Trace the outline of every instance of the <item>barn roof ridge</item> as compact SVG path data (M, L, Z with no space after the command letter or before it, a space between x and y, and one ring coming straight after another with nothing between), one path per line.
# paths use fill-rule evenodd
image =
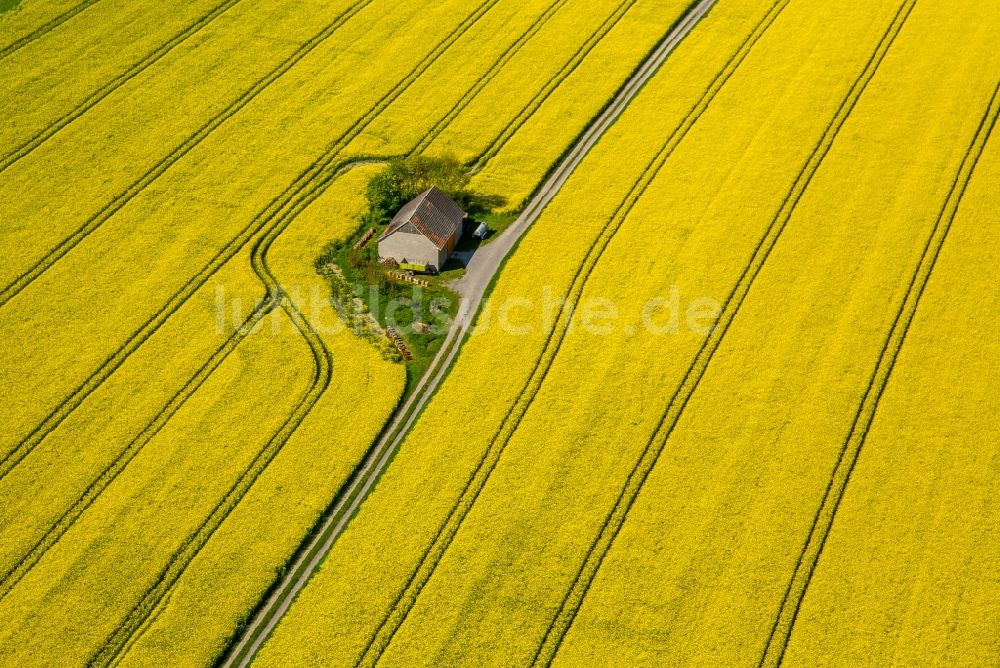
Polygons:
M385 230L379 237L379 242L410 223L424 236L430 240L439 250L444 249L453 233L462 223L467 214L445 193L435 186L432 186L409 201L399 210Z

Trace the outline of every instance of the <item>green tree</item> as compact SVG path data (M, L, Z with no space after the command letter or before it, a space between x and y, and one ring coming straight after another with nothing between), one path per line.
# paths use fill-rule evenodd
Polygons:
M383 222L390 218L408 201L420 193L432 187L439 188L462 205L467 202L469 195L466 190L469 177L464 167L458 159L450 154L442 157L414 156L409 158L394 160L383 170L374 175L367 185L366 194L369 205L369 220L374 224Z
M373 223L377 223L392 216L405 202L401 172L393 163L390 166L374 175L368 184L365 192L369 205L369 211Z

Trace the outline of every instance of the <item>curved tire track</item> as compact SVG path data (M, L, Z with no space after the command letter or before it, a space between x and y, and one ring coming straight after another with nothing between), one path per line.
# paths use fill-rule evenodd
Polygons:
M256 455L249 468L242 473L208 516L174 553L158 576L155 582L135 605L115 631L108 637L95 655L88 661L88 665L106 666L116 659L132 638L143 626L148 618L171 592L173 586L210 538L247 493L288 441L328 387L332 377L333 361L316 333L287 298L282 297L261 311L262 315L280 305L291 318L310 346L316 363L311 387L279 429Z
M99 475L70 507L45 533L18 562L0 577L0 599L4 598L20 580L64 534L128 464L197 390L264 316L269 308L267 298L260 302L251 315L210 357L157 414L154 418ZM524 35L516 41L485 75L478 80L471 90L479 91L524 44L567 0L555 0ZM356 167L382 161L370 158L360 158L337 164L336 177ZM312 195L287 214L289 223L316 197ZM472 98L466 95L445 118L454 117L453 112L462 111ZM448 124L439 122L434 127L432 134L440 132ZM257 266L259 279L266 284L263 271ZM408 155L417 152L415 147ZM270 299L274 301L273 292Z
M607 128L611 125L676 45L708 10L715 0L701 0L668 34L620 90L612 102L592 123L562 160L519 218L504 234L487 247L493 251L481 253L482 262L475 267L471 264L466 275L462 301L458 314L441 348L410 398L397 413L385 432L292 564L287 573L274 589L224 660L224 666L246 666L328 551L380 474L453 362L492 277L517 240L530 226Z
M485 0L478 10L445 37L433 51L422 59L411 73L399 82L359 119L346 130L259 213L252 218L250 224L228 243L172 296L165 305L132 334L121 347L105 360L92 375L65 398L10 452L0 460L0 480L4 477L120 366L203 285L227 262L258 234L266 235L271 229L282 224L283 212L290 204L294 206L303 201L303 191L310 202L322 192L321 188L328 184L340 173L343 163L338 161L341 152L376 117L419 77L471 24L469 19L477 20L500 0ZM367 4L373 0L362 0L353 7Z
M372 636L357 665L374 665L403 623L452 542L465 518L471 510L544 381L564 341L574 314L574 305L578 301L595 266L631 211L660 171L667 160L766 31L782 12L789 0L778 0L740 45L700 98L669 136L600 232L574 276L555 325L529 376L515 400L514 405L490 440L482 458L468 480L465 487L404 587Z
M85 221L83 225L47 252L45 256L3 288L0 292L0 309L125 206L136 196L154 182L226 121L241 110L275 81L286 73L366 6L374 0L359 0L339 15L322 30L300 46L294 53L245 91L221 112L209 120L122 192L116 195L98 211Z

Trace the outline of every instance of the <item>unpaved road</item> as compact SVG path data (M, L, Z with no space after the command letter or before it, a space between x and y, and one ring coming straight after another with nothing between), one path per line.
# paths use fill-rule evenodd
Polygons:
M602 113L593 120L535 195L515 222L494 240L478 249L469 260L465 275L453 285L461 297L458 312L441 348L408 400L398 409L392 421L340 495L302 551L259 609L223 661L225 668L248 665L260 647L276 626L298 593L310 578L371 489L453 363L491 282L508 254L553 198L586 155L680 42L718 0L699 0L649 55Z

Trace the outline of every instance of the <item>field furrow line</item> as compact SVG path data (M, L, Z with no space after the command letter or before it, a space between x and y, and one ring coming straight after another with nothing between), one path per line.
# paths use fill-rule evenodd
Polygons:
M37 148L65 127L69 125L118 89L136 77L165 56L176 47L201 30L242 0L225 0L200 17L124 71L90 94L73 109L31 137L7 155L0 159L0 174L4 171ZM5 301L0 296L0 305Z
M619 228L672 153L790 0L775 2L714 78L700 98L673 131L615 211L591 246L583 262L577 269L561 310L529 377L521 388L514 405L490 440L482 457L468 479L459 497L423 554L407 582L370 638L356 665L371 666L377 662L400 627L447 550L499 460L506 446L539 389L568 331L576 302L582 293L590 274Z
M289 57L256 82L221 112L207 121L196 131L155 164L144 174L123 191L116 195L79 228L49 251L37 262L0 291L0 304L1 308L125 206L136 196L148 187L225 122L231 118L327 39L373 0L358 0L319 32L304 43Z
M185 384L143 430L105 469L100 475L18 563L0 578L0 600L4 597L59 539L138 453L162 428L267 313L280 299L281 287L266 265L266 251L284 228L319 195L295 201L293 208L284 212L281 225L275 226L266 237L259 240L253 251L253 267L261 281L269 291L250 318L237 330ZM371 159L363 158L338 164L334 174L338 176L355 166L371 163ZM322 364L323 356L316 355L317 363ZM318 346L323 347L322 341L317 341ZM516 43L516 48L520 48L521 43Z
M571 626L604 559L611 548L646 480L658 461L671 434L753 284L841 129L909 17L916 0L904 0L862 71L841 103L835 115L804 165L737 282L725 301L716 324L702 345L672 396L660 420L590 547L574 579L536 652L533 665L551 665L566 634Z
M132 648L148 631L156 622L165 609L168 607L172 598L173 591L171 591L161 602L151 614L114 659L108 664L109 668L113 668L121 664L123 660L127 657Z
M332 374L332 361L328 350L302 314L291 304L286 302L282 305L293 319L313 351L316 367L312 386L282 429L268 444L251 466L240 478L213 513L175 554L160 575L156 583L136 605L123 622L91 660L95 665L106 665L121 653L137 632L144 628L149 616L159 608L187 567L229 514L238 504L316 404L329 385ZM256 242L252 255L253 269L272 295L281 295L281 286L267 265L267 253L271 245L294 218L325 190L325 185L337 177L337 171L298 198L278 223ZM465 27L455 32L454 39L429 57L428 66L462 34L482 17L494 3L487 3L470 17ZM520 49L526 40L517 40L511 48L512 52ZM539 18L539 24L547 19L547 15ZM492 75L500 70L492 67Z
M0 577L0 601L17 585L21 579L67 531L117 477L151 439L157 435L170 419L199 388L212 373L253 329L268 312L271 301L265 299L256 306L253 312L225 341L158 413L128 445L119 453L85 489L78 499L70 506L19 561Z
M591 52L615 26L619 23L638 0L625 0L601 25L577 50L571 58L546 84L532 99L529 103L496 138L492 140L485 150L476 158L470 161L473 172L479 172L486 165L537 111L567 77L575 71Z
M48 416L0 461L0 480L4 477L120 366L203 285L226 263L259 233L265 234L274 227L284 228L291 221L283 216L287 205L299 205L304 199L296 197L322 176L327 184L343 171L348 161L335 162L344 148L376 117L412 84L448 47L499 0L486 0L479 8L441 41L432 53L425 57L408 76L401 81L360 119L356 121L334 141L332 145L305 169L259 213L252 218L249 224L175 293L162 308L153 315L85 381L51 411ZM361 0L354 8L368 4L373 0ZM315 187L306 194L314 193L312 199L319 195Z
M333 371L332 359L326 346L307 320L290 301L283 297L282 288L267 264L267 252L286 227L317 196L311 192L294 202L291 209L255 243L252 254L253 269L268 290L270 306L260 309L261 314L280 305L289 315L309 345L314 357L315 366L312 384L281 428L258 454L248 469L244 471L210 515L173 555L153 585L135 605L123 621L88 663L95 665L107 665L115 660L130 643L135 634L144 628L150 615L159 608L187 567L246 494L319 400L329 386ZM474 12L426 58L422 68L429 67L439 56L485 15L497 0L484 3ZM252 329L252 325L234 336L237 345ZM221 352L222 359L234 349L234 345ZM420 71L411 80L419 78Z
M248 469L238 478L208 516L177 550L160 573L155 583L133 607L123 621L89 661L87 665L106 666L113 662L168 595L187 567L246 494L306 417L329 385L332 375L333 363L329 353L315 332L289 300L282 298L281 305L307 340L314 355L324 360L316 365L312 386L280 428L258 453Z
M38 28L30 33L16 40L10 44L0 49L0 61L32 42L37 40L101 0L83 0L83 1Z
M490 81L520 50L569 0L557 0L550 4L532 25L518 39L514 44L497 59L476 83L473 87L469 88L459 101L431 128L425 136L412 150L411 154L423 153L441 133L471 102Z
M1000 115L1000 84L998 84L954 179L898 309L854 418L851 428L842 446L808 535L792 574L758 666L776 666L781 664L800 608L821 555L843 497L877 411L879 403L935 265L976 167Z

